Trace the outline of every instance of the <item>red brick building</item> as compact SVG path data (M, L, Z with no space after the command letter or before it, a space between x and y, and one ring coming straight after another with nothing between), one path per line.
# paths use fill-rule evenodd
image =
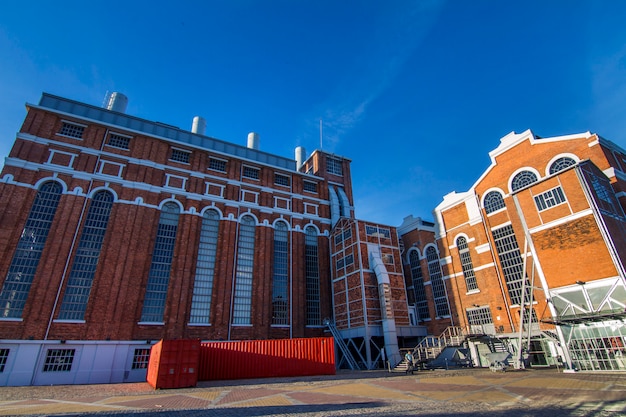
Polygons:
M491 165L467 192L447 194L435 210L434 245L400 230L405 247L416 247L407 252L406 264L410 264L411 252L419 262L413 270L412 279L425 270L422 290L428 305L428 314L419 315L431 334L439 334L448 326L458 326L475 339L470 345L476 365L489 364L486 354L494 350L494 342L512 351L514 360L526 359L535 366L555 365L560 361L571 367L583 370L611 370L626 369L623 357L626 338L626 284L624 268L626 257L626 218L624 214L626 177L626 152L609 141L590 133L541 139L528 130L520 134L512 133L502 138L500 146L490 153Z
M324 318L333 317L331 289L329 238L333 226L341 216L354 217L349 159L317 150L305 160L304 150L298 147L295 160L259 151L257 134L249 134L247 147L207 137L195 123L192 132L125 114L122 94L106 109L43 93L38 105L28 104L26 118L0 176L0 339L18 341L63 341L66 346L76 342L152 341L160 339L191 338L226 340L314 337L325 334ZM7 369L15 365L14 343L0 352ZM80 355L63 349L58 355Z

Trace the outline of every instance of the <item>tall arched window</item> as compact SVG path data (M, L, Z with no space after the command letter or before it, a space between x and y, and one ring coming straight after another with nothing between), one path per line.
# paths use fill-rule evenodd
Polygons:
M162 208L154 247L152 255L152 259L141 317L141 322L147 322L162 323L163 319L175 244L180 210L178 205L172 202L167 202Z
M217 250L219 223L219 213L213 209L207 209L203 216L200 233L200 241L198 249L198 258L197 258L191 309L189 322L192 324L210 324L210 315L214 275Z
M437 317L442 317L450 315L443 277L439 257L437 251L432 246L427 249L426 254L428 264L428 268L433 294L436 312Z
M409 258L414 294L415 294L416 306L420 321L422 321L429 318L429 314L428 305L421 266L419 256L419 252L416 250L411 250L409 254Z
M505 207L505 205L502 194L498 191L489 191L485 196L483 202L484 207L487 214L494 212L501 209Z
M469 249L466 238L461 236L457 240L456 244L459 251L459 254L462 265L462 268L466 283L467 291L477 290L478 288L475 274L473 264L471 258Z
M51 181L43 184L38 191L11 262L8 273L0 293L0 317L7 318L21 318L22 314L50 229L62 192L62 186L56 182Z
M306 317L307 325L321 325L320 283L319 270L318 247L318 238L316 229L309 225L305 230L305 264L306 286Z
M520 172L514 176L511 182L511 188L513 192L514 192L531 184L535 183L538 179L535 173L526 170Z
M241 218L239 233L234 297L233 304L233 324L246 325L251 324L251 312L254 260L256 223L254 218L250 215L246 215Z
M272 324L277 325L289 325L289 257L289 236L288 227L285 222L281 221L276 223L274 231L274 251L273 274L272 303Z
M567 157L562 157L557 159L550 165L549 172L550 174L554 174L563 170L571 166L576 164L576 162L573 158Z
M111 192L102 189L94 195L88 211L85 223L69 277L58 319L65 320L83 320L87 306L104 238L113 204L113 196Z

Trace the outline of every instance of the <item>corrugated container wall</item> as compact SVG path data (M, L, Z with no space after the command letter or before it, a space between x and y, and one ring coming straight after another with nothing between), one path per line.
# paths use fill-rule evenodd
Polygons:
M207 342L201 344L201 349L199 369L199 380L221 380L255 378L303 376L314 375L335 375L335 355L333 338L303 338L301 339L291 339L221 342Z
M176 388L193 387L197 384L198 378L198 368L200 349L200 340L161 340L152 347L148 366L147 381L153 388L157 389Z

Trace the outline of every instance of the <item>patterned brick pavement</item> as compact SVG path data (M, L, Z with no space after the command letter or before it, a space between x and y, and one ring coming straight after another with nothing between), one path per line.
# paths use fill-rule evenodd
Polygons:
M0 387L0 416L83 415L90 414L122 416L165 412L169 415L236 416L271 416L275 415L312 416L339 416L343 415L378 416L439 416L466 415L490 417L520 415L553 417L566 416L626 416L626 373L589 374L585 373L567 374L552 370L537 370L517 371L495 374L483 369L421 372L411 375L381 372L340 372L334 376L256 380L200 382L196 388L165 390L154 390L146 383L76 386L28 387Z

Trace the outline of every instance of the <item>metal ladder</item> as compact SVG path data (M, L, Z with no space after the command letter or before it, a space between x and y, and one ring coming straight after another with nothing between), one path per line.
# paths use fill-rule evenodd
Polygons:
M333 321L329 319L325 319L324 323L328 328L333 336L336 344L339 348L343 354L344 358L352 370L359 370L360 368L357 362L352 355L347 345L344 341L339 331L336 327Z

